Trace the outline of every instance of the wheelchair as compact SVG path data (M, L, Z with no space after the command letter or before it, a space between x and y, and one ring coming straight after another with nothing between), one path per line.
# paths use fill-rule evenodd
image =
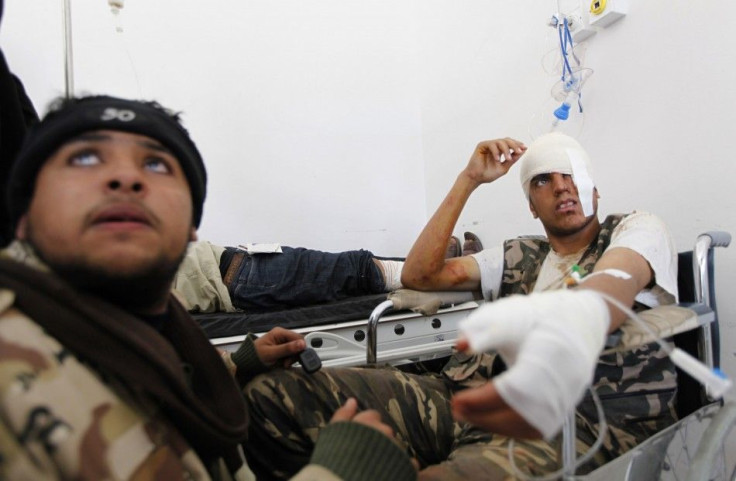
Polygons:
M575 475L574 435L563 436L561 457L562 473L559 479L588 481L717 480L736 480L736 401L713 400L697 380L678 368L677 423L659 432L614 460L582 476ZM324 348L320 353L326 365L334 366L416 363L448 356L457 336L457 323L479 305L478 293L462 292L441 292L437 293L400 290L388 295L388 299L375 308L366 325L359 328L367 331L364 344L348 341L332 334L315 332L307 336L308 341L318 339ZM652 341L651 330L659 337L672 337L676 346L698 359L710 369L720 368L720 344L714 282L714 251L716 247L728 247L732 236L726 232L705 232L697 237L693 250L678 254L678 285L680 301L677 306L663 306L645 311L649 328L644 333L632 322L625 323L618 335L610 338L606 348L625 350ZM416 342L410 345L398 344L400 337L412 324L442 326L442 332L433 336L415 336ZM414 317L404 314L384 315L409 309L415 312Z

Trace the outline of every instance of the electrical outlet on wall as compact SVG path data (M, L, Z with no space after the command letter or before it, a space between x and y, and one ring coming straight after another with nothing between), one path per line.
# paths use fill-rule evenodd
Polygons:
M627 0L591 0L589 12L589 24L594 27L604 28L621 19L626 15L628 8L628 4Z

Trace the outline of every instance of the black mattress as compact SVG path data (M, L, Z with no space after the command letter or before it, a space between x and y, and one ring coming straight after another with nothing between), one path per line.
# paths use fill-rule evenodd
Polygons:
M241 335L251 333L265 332L276 326L292 329L365 319L367 320L374 308L386 299L386 293L357 297L353 297L330 303L272 311L252 312L193 314L194 318L200 325L209 339Z

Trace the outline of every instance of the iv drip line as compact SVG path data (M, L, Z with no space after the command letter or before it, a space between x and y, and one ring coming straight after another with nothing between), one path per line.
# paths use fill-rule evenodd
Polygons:
M65 76L65 97L69 98L73 97L74 93L73 62L71 23L71 13L70 0L64 0L63 5L63 17L64 23L63 27L64 35Z

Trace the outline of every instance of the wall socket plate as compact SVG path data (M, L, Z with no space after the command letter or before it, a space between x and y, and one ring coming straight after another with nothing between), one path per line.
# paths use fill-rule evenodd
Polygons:
M604 28L619 20L625 16L628 10L628 0L592 0L590 5L589 22L590 26ZM598 14L592 13L593 10L603 4L604 7L602 12Z

